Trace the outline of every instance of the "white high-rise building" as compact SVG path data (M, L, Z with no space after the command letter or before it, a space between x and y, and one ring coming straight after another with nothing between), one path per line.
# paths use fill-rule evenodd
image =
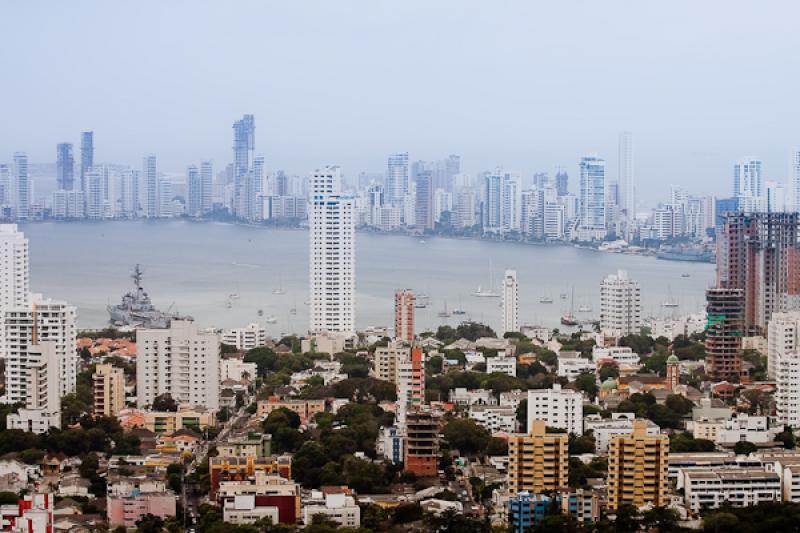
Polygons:
M136 218L139 214L140 198L140 179L138 170L126 169L121 174L120 215L126 218Z
M34 433L44 433L52 427L61 428L61 398L59 356L59 352L56 341L45 341L38 343L35 340L28 348L24 380L27 393L24 408L20 408L17 413L9 414L7 418L7 427Z
M12 185L13 189L14 207L14 215L17 220L28 220L29 216L30 199L30 186L28 168L28 159L26 153L22 152L18 152L14 154L14 180Z
M30 282L29 277L29 261L28 242L23 233L19 231L16 224L0 224L0 308L20 307L27 306L29 301Z
M580 182L579 219L577 239L583 241L600 240L606 237L605 212L605 161L595 155L590 155L582 158L580 165Z
M484 231L495 232L502 232L519 231L521 224L521 194L517 178L498 169L485 177L484 202Z
M408 153L404 152L390 155L388 159L385 193L386 192L386 202L395 205L400 205L410 192L409 185L409 176Z
M32 345L51 342L57 355L59 370L59 386L61 396L75 391L79 359L76 349L76 308L63 302L43 299L40 295L30 295L32 304L7 308L2 311L2 330L3 350L6 362L6 400L10 403L27 402L28 394L27 381L29 373L29 367L33 360L28 354Z
M140 409L151 405L157 396L168 394L177 402L214 409L219 409L220 367L220 340L218 334L199 331L195 323L188 320L173 320L168 329L141 329L137 331L137 404Z
M500 332L501 336L508 332L519 332L519 310L518 289L517 274L516 270L506 270L503 281L502 294L502 327Z
M213 166L211 161L202 161L200 168L201 196L201 209L203 213L211 212L213 205Z
M776 381L775 401L777 418L781 423L796 427L800 424L800 312L790 312L788 313L774 313L768 325L768 377Z
M641 329L641 299L639 282L629 279L626 271L620 270L615 274L608 275L601 283L601 331L611 336L618 337L634 334L639 334Z
M186 214L192 217L196 217L202 215L202 185L199 171L196 165L191 165L187 167L186 176Z
M100 220L106 217L110 210L107 200L107 188L109 176L107 167L103 166L93 166L88 169L85 175L86 195L86 217L91 220Z
M527 406L527 429L533 428L533 420L544 420L547 426L566 430L577 435L583 435L583 396L581 392L572 390L562 390L561 384L554 384L551 389L537 389L528 391Z
M629 219L635 218L635 186L634 163L634 152L633 137L631 132L626 131L621 133L619 137L618 155L619 159L618 178L618 201L621 210L626 213Z
M800 147L793 147L790 152L790 163L788 183L788 191L789 196L787 200L787 208L793 211L800 211Z
M755 158L750 157L737 161L734 166L734 196L739 199L739 209L746 212L753 212L763 210L763 191L762 161Z
M787 197L786 190L783 184L775 181L767 180L765 183L765 188L764 209L768 212L787 212Z
M777 367L777 363L779 359L791 353L800 351L800 312L780 312L773 314L768 324L767 337L767 357L768 375L769 379L776 379Z
M329 166L313 172L310 179L309 235L310 331L315 332L329 331L352 333L355 328L355 215L353 198L342 194L340 167Z
M247 351L258 347L265 346L267 341L266 330L263 326L257 323L251 323L244 327L227 329L222 330L222 343L227 345L236 347L237 350L242 350Z
M157 160L155 155L149 155L143 159L143 169L142 173L143 179L143 188L142 192L143 196L141 203L143 207L144 215L148 218L157 218L159 215L159 198L157 170Z

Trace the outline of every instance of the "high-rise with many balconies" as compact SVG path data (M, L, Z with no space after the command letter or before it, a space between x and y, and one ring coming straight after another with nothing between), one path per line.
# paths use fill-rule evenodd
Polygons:
M602 282L600 291L601 299L601 314L600 321L601 331L610 336L621 337L633 334L639 334L641 327L641 302L640 287L638 282L630 279L626 271L620 270L615 274L608 275Z
M341 169L335 166L329 166L313 172L310 179L309 211L309 259L310 331L318 333L322 331L352 333L355 328L355 242L354 205L352 197L342 194Z
M658 507L665 506L669 501L668 474L669 437L664 434L648 435L648 420L635 420L632 434L615 436L610 439L608 459L608 508L614 511L625 503L639 508L648 504Z

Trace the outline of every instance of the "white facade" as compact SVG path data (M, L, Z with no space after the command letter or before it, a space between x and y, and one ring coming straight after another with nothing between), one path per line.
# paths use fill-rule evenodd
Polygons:
M790 152L790 163L788 185L788 191L789 197L787 201L787 207L792 210L796 211L800 210L800 147L793 147Z
M492 434L500 432L509 433L515 432L517 423L516 410L507 406L497 406L473 405L469 411L469 417Z
M558 353L557 366L557 375L560 377L565 377L568 381L573 382L581 374L589 372L595 372L596 368L596 364L591 360L581 357L580 352L568 351L562 351Z
M512 377L516 377L516 357L505 357L499 355L495 357L488 357L486 360L486 370L487 374L498 373L506 374Z
M449 396L449 401L454 404L461 406L484 405L497 405L498 401L495 397L493 391L485 389L479 389L469 390L465 388L455 388L450 391Z
M335 332L353 332L355 328L354 308L355 304L355 244L354 203L352 198L341 194L341 169L329 166L312 174L310 181L309 237L310 313L310 330L314 332L328 331Z
M151 405L158 395L169 394L177 403L187 403L195 406L215 409L219 408L220 362L219 353L220 343L217 334L200 332L194 322L185 320L173 320L169 329L141 329L137 331L137 404L139 408Z
M580 165L580 190L578 240L588 241L603 239L606 235L605 204L605 161L595 155L590 155L582 158Z
M7 416L7 427L35 433L44 433L52 427L61 428L61 399L59 355L57 342L51 341L44 341L38 344L32 344L28 346L27 355L26 381L27 395L24 408L19 409L18 412Z
M740 413L735 417L729 420L724 421L722 428L717 430L717 436L716 443L724 445L734 445L739 442L744 441L750 442L757 445L762 445L773 441L775 436L780 431L769 427L768 420L766 416L752 416Z
M239 359L222 359L220 367L220 382L223 382L227 380L240 381L247 380L254 381L257 374L257 367L256 363L250 362L245 362Z
M771 379L777 379L777 365L780 358L797 351L800 343L800 312L792 312L782 313L773 313L772 317L768 324L767 343L767 349L768 377Z
M29 301L29 295L30 291L28 242L23 233L19 231L16 224L0 224L0 284L0 308L27 306Z
M604 359L613 359L618 365L638 368L640 365L640 356L632 350L632 348L624 346L618 346L604 347L594 346L592 352L592 360L596 363Z
M554 384L552 389L537 389L528 391L527 412L527 428L533 428L533 420L543 420L549 427L564 429L577 435L583 435L583 396L579 391L563 390L559 384Z
M606 277L601 284L601 331L611 336L618 337L634 334L639 334L641 327L641 300L639 283L628 278L627 272L620 270L616 274L612 274Z
M310 525L314 516L319 515L324 515L326 519L336 522L343 527L352 528L359 528L361 523L360 520L360 508L356 503L354 498L343 493L325 494L319 491L312 491L310 501L304 504L302 514L304 524Z
M634 150L632 133L626 131L619 134L618 156L619 160L618 175L618 184L619 188L618 195L619 205L621 210L627 213L629 219L635 218L635 189L634 166Z
M28 306L15 307L2 310L2 327L3 347L6 363L6 400L11 403L27 403L28 389L27 384L29 365L35 360L28 356L31 345L51 341L57 354L60 377L59 384L61 396L75 391L79 359L76 349L76 308L63 302L42 299L41 295L31 295L32 304Z
M715 509L725 504L735 507L747 507L769 502L781 502L781 482L780 477L777 473L764 470L720 469L715 471L687 470L682 471L684 494L684 501L687 508L694 512L698 512L703 509Z
M517 274L516 270L506 270L503 281L502 290L502 325L500 333L501 336L508 332L519 332L519 306Z
M632 434L634 425L635 417L635 413L612 413L611 419L605 419L597 415L589 415L584 420L584 431L588 432L592 430L595 441L595 449L596 453L601 454L607 453L610 439L617 436L626 436ZM656 435L660 434L660 427L653 423L647 420L648 424L646 430L646 435Z
M251 323L244 327L227 329L222 330L221 342L227 345L236 347L236 349L246 351L266 345L266 329L258 323Z

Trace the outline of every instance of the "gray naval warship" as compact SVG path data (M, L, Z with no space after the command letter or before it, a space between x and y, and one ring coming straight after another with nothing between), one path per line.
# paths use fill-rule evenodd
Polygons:
M172 319L182 320L186 319L191 320L190 316L182 316L177 313L160 311L153 306L149 296L142 286L143 271L137 263L131 276L135 285L135 291L128 292L123 296L120 304L113 306L107 306L111 325L150 328L168 328Z

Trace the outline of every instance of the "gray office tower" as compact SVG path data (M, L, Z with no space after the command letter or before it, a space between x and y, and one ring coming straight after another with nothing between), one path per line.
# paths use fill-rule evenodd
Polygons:
M254 152L254 136L255 126L254 115L248 113L240 120L235 121L233 125L234 133L234 194L233 209L236 216L245 216L248 211L249 203L247 196L247 186L251 176L249 175L252 164Z
M57 145L57 187L61 190L72 190L74 186L74 169L73 146L71 143L61 143Z
M89 131L90 132L82 132L81 137L81 161L80 180L81 190L86 191L86 175L88 171L94 164L94 155L93 132Z

